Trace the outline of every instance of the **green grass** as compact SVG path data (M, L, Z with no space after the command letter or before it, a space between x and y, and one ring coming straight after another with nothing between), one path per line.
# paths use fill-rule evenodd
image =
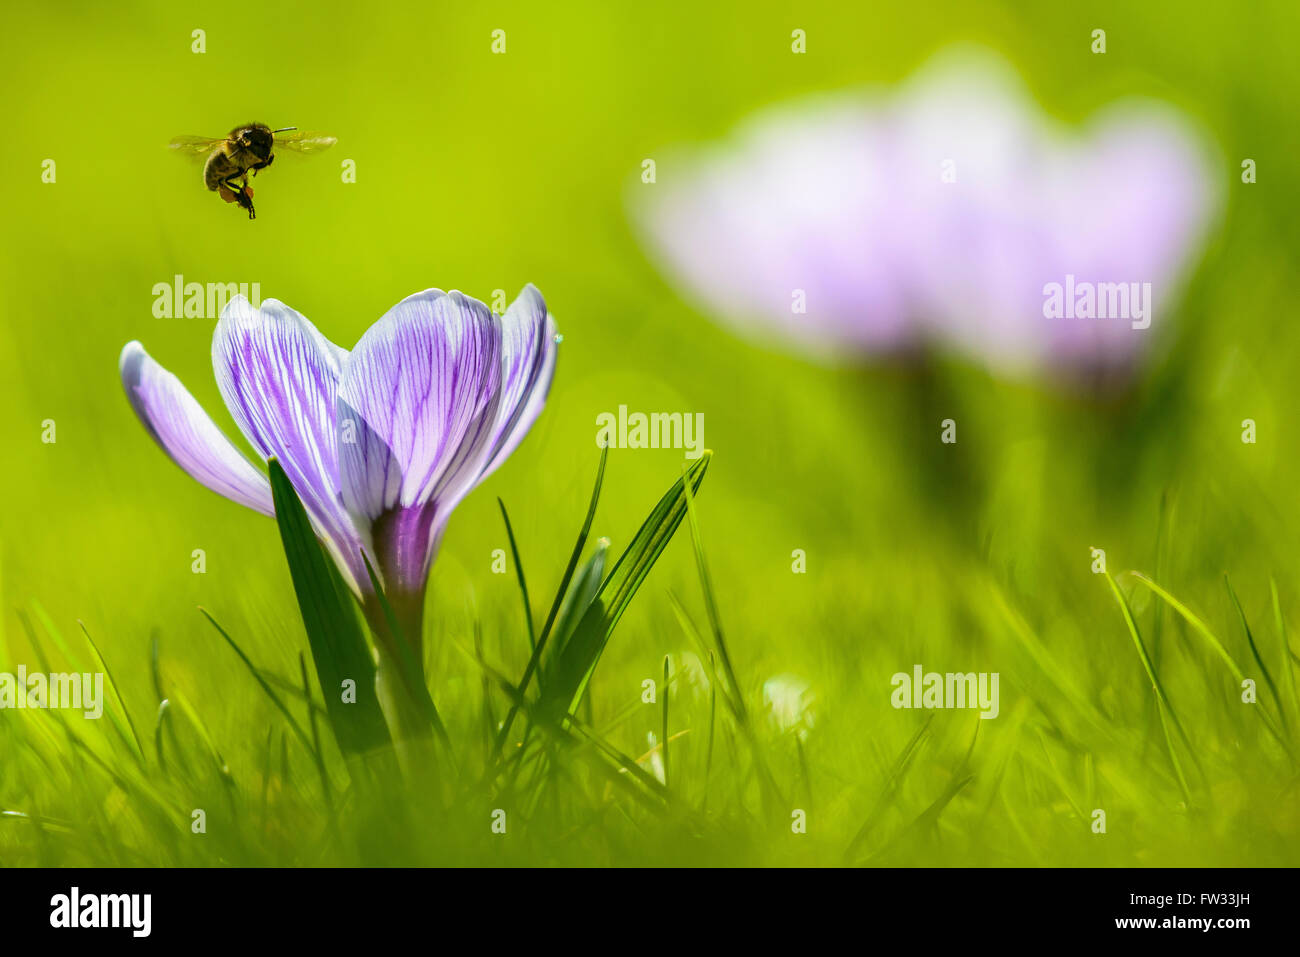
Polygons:
M823 714L800 733L771 720L755 690L752 663L729 647L710 573L699 491L710 456L700 459L662 498L602 582L588 585L593 559L603 568L604 542L581 562L604 482L607 453L603 453L590 505L544 624L535 636L522 567L515 568L526 617L498 653L529 651L518 681L481 644L454 649L484 680L447 690L433 683L451 724L435 752L407 751L375 738L365 711L336 707L320 689L333 687L353 652L344 644L308 641L319 685L300 651L295 674L254 661L212 616L200 609L245 670L240 707L271 712L264 740L237 735L245 723L219 711L206 715L169 686L167 657L155 659L154 723L144 738L87 629L83 652L35 605L28 636L43 669L102 667L108 674L107 720L91 722L50 710L4 711L5 790L0 846L11 864L243 865L721 863L973 864L1050 863L1126 865L1203 860L1207 847L1231 860L1231 848L1214 845L1271 821L1281 839L1294 815L1286 798L1295 791L1294 684L1285 700L1263 658L1290 675L1297 663L1280 634L1262 651L1230 586L1240 638L1222 638L1188 606L1141 572L1092 576L1094 590L1108 589L1119 609L1096 650L1115 661L1082 686L1063 669L993 580L973 584L994 591L1014 634L1006 649L1014 683L1002 722L983 723L970 712L936 712L877 725L901 739L891 743L878 733L857 740L864 765L847 768L821 741L854 734ZM697 651L665 655L650 698L639 685L611 695L600 664L618 622L683 519L689 527L706 627L674 596L681 640ZM314 575L344 597L346 590L312 538L314 555L288 550L295 583ZM1179 616L1157 660L1137 620L1157 620L1166 605ZM285 541L308 527L300 505L282 498L283 476L272 466ZM1231 647L1245 644L1252 656L1259 702L1242 705L1237 690L1246 675ZM1249 847L1254 863L1284 863L1294 849L1283 841L1273 848ZM337 601L308 586L298 593L308 622L313 603ZM1137 615L1132 604L1141 590L1161 598ZM1097 808L1106 811L1106 834L1090 830ZM204 810L206 831L192 831L194 809ZM1137 655L1122 653L1127 630Z

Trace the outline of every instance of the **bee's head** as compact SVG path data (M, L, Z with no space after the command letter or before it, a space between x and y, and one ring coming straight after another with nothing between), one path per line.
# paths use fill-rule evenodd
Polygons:
M250 152L261 160L266 160L271 154L274 141L273 134L269 127L262 124L252 124L239 130L239 145Z

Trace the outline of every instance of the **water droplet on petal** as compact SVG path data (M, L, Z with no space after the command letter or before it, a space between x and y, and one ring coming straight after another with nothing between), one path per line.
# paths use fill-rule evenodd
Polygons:
M564 338L562 334L556 333L553 337L553 341L557 344L562 343Z

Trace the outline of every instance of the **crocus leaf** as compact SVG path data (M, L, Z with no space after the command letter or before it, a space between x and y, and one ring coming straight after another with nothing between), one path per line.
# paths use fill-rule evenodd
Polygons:
M318 541L305 510L280 464L273 457L268 463L276 518L326 708L340 750L349 757L392 743L375 691L375 666L355 602L336 567ZM356 703L344 703L341 691L345 679L355 682Z
M607 563L608 551L608 542L602 538L588 559L580 567L565 595L553 632L552 646L553 652L548 661L547 674L553 671L581 618L594 599L601 585Z
M686 515L687 507L685 486L688 481L693 492L699 490L712 454L706 450L658 502L597 592L556 660L556 676L543 691L544 707L558 710L561 714L572 714L584 694L590 678L617 623Z

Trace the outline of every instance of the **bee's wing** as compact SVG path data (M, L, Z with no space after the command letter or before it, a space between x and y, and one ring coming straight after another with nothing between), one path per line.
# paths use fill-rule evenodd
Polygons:
M217 147L224 142L225 138L211 138L187 135L182 135L173 138L168 145L170 149L180 155L195 157L203 157L209 154Z
M317 153L329 148L337 142L337 138L319 131L294 131L281 134L277 133L274 138L275 147L302 153Z

